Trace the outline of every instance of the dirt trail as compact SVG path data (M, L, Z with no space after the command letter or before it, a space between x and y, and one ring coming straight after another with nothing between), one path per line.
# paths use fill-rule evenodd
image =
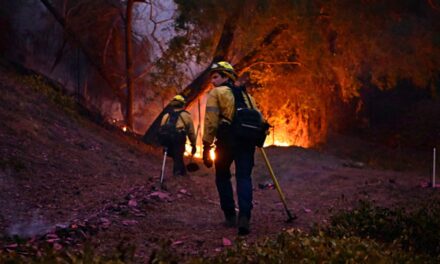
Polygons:
M183 253L212 255L224 250L226 240L237 241L236 230L223 227L214 180L213 169L203 168L187 177L170 177L171 161L167 162L166 180L168 192L157 192L152 188L158 181L161 162L161 150L146 146L117 132L104 129L86 120L72 118L45 96L33 89L17 75L1 69L0 74L0 124L0 238L5 239L14 234L30 237L54 232L55 227L61 228L87 225L95 231L86 234L80 243L91 241L99 245L97 251L110 252L123 240L136 245L136 260L142 263L148 259L152 251L160 245L162 239L169 239L176 250ZM337 210L354 207L359 199L374 200L380 206L407 206L439 194L431 189L421 187L420 183L429 179L425 172L383 170L370 167L357 161L345 160L322 151L297 148L268 147L267 153L286 196L289 207L299 218L291 224L285 223L286 217L276 189L260 189L259 184L265 185L270 178L260 153L256 152L256 164L253 175L254 185L254 207L251 225L251 234L244 239L250 243L264 236L273 236L283 229L292 227L308 230L313 223L326 224L330 215Z

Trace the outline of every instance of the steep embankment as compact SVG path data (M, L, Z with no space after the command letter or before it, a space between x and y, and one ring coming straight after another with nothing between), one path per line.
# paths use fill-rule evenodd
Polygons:
M159 173L154 163L158 163L160 158L150 149L135 141L102 128L78 115L71 100L56 93L36 77L21 75L0 67L0 143L0 233L27 235L44 232L44 230L58 223L66 223L96 210L103 201L127 192L129 188L146 183L151 176Z

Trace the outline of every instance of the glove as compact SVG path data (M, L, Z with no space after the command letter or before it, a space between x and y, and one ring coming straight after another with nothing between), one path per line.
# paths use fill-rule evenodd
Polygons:
M192 144L194 145L191 145L192 149L191 150L191 154L194 156L197 151L197 149L196 145Z
M211 168L213 164L213 162L210 156L210 152L211 148L210 144L204 143L203 146L203 161L204 165L208 168Z

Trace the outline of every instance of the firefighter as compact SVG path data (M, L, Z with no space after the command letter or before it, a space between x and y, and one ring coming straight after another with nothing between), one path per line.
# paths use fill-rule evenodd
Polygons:
M180 95L176 95L171 102L170 105L173 108L171 112L165 114L162 118L161 123L162 128L169 120L173 114L177 115L177 119L174 125L175 129L175 135L170 143L166 146L168 149L168 155L173 158L173 176L186 176L187 174L185 166L183 159L185 148L186 138L188 137L192 148L191 153L193 156L196 152L196 138L193 121L190 113L184 110L185 103L185 98Z
M212 64L210 73L211 83L216 87L209 92L206 105L204 123L203 146L203 161L206 167L212 167L213 161L210 156L210 151L215 143L215 181L219 196L221 208L223 211L225 219L225 225L228 227L236 227L238 223L238 235L246 235L250 232L249 223L251 216L253 194L252 193L252 182L251 175L254 164L254 159L255 145L250 145L242 142L238 142L234 138L231 124L234 117L236 107L233 93L238 91L242 93L245 104L250 107L249 99L255 107L255 103L252 97L244 96L242 88L234 85L237 76L232 66L227 62L222 61ZM235 164L236 186L239 210L238 221L235 209L235 204L231 179L230 167L233 161Z

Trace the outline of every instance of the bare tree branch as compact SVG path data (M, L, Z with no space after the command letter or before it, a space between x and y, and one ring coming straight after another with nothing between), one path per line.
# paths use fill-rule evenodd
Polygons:
M65 13L65 18L67 22L72 12L78 8L82 6L81 5L85 4L85 3L87 0L81 2L80 0L76 5L76 6L73 7L66 11L68 12Z
M58 51L55 57L56 57L54 62L50 70L50 72L52 72L61 60L62 57L64 53L64 50L66 46L67 40L67 36L64 36L62 45L60 49Z
M435 3L434 5L433 0L427 0L427 1L431 8L437 11L440 11L440 7L438 7Z
M105 65L106 65L106 61L107 55L108 47L110 43L110 41L113 35L114 28L117 22L119 22L118 18L117 20L116 18L113 22L111 27L110 27L104 47L103 53L102 56L102 64Z
M186 65L186 66L190 73L193 80L195 77L195 75L192 69L189 65Z
M173 19L172 16L171 18L165 19L158 21L157 21L154 23L160 24L170 21L174 20Z
M270 62L262 61L257 61L259 62L255 62L247 66L239 71L239 75L240 75L247 71L251 68L255 66L263 64L264 65L296 65L301 66L303 65L299 62L283 61Z
M40 0L43 4L48 10L55 18L57 22L61 25L64 30L81 50L82 50L85 56L89 61L96 69L103 79L107 84L115 93L122 102L125 97L120 90L115 88L101 65L97 63L90 51L86 48L74 31L69 28L66 24L66 22L62 16L58 12L50 3L48 0Z
M135 77L133 77L133 82L135 82L144 77L151 72L151 69L153 65L151 64L147 67L140 73ZM122 83L119 87L119 89L124 89L126 87L126 83ZM117 75L115 72L115 75L119 76L121 75Z
M212 61L213 62L226 59L230 57L231 50L235 32L238 25L238 20L242 12L245 5L241 4L240 8L236 8L235 12L231 12L225 21L221 35L216 47ZM186 107L189 107L199 96L202 93L206 90L209 84L208 78L210 69L208 67L203 71L188 85L179 93L186 98L187 103ZM169 103L156 118L146 132L143 138L144 142L153 144L157 143L156 134L160 125L160 121L163 115L171 109Z
M164 49L158 38L157 39L156 35L155 35L158 23L154 20L153 15L153 5L151 2L150 7L150 13L149 17L150 21L154 23L153 29L151 33L151 35L154 40L158 45L160 49L162 54L164 53Z
M255 49L251 51L242 58L235 66L237 69L241 69L252 63L255 59L263 50L265 48L269 46L275 41L277 37L283 33L288 27L286 24L280 24L275 27L268 33L260 44Z

